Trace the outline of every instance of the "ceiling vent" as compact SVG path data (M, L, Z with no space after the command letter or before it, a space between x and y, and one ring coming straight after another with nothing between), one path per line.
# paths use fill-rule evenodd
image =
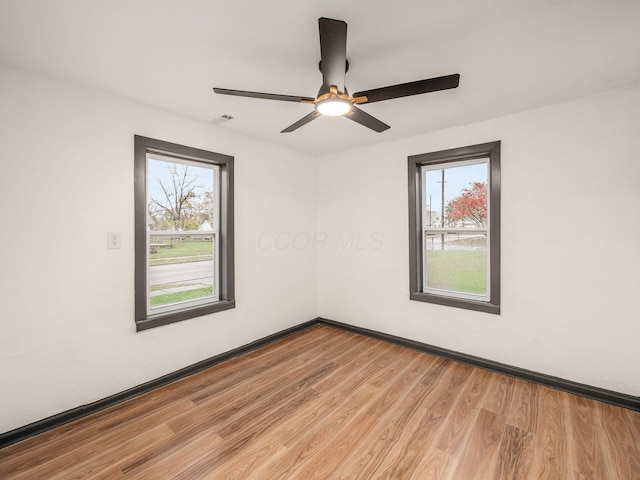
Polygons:
M234 117L231 115L225 114L212 120L212 123L217 124L222 124L227 122L233 119Z

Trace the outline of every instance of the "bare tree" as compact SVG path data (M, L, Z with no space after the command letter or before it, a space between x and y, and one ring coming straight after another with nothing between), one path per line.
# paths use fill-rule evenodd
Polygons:
M192 213L194 200L197 196L195 192L198 186L196 185L197 177L189 174L189 165L172 163L167 165L170 174L169 179L164 181L159 177L156 180L162 192L162 198L150 198L150 207L157 213L175 230L182 230L186 229Z

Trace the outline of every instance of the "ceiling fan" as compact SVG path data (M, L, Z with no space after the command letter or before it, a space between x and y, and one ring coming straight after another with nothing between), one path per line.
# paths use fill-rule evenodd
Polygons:
M459 87L460 74L455 74L389 86L358 92L350 96L345 85L345 75L350 67L346 57L347 24L343 21L325 18L319 18L319 24L321 59L319 67L323 77L323 82L316 98L255 92L217 88L213 89L215 93L228 95L311 104L315 106L313 111L285 129L281 133L291 132L307 124L321 115L334 116L343 116L377 132L383 132L391 127L355 106L357 105L376 102Z

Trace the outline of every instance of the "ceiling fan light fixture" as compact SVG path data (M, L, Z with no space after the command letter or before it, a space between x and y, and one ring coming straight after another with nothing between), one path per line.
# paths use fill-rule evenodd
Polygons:
M361 105L455 88L459 86L460 74L455 74L404 83L357 92L350 96L345 85L345 75L349 68L349 63L346 57L347 25L344 21L322 17L318 19L320 43L320 60L319 67L322 74L322 82L317 98L228 89L215 87L214 92L218 94L232 95L244 97L309 104L314 104L314 110L298 121L281 131L281 133L290 133L307 124L321 116L342 116L378 133L386 130L391 127L357 107Z
M322 115L331 116L340 116L344 115L348 113L352 110L352 102L344 99L338 98L329 98L319 101L316 105L316 111Z

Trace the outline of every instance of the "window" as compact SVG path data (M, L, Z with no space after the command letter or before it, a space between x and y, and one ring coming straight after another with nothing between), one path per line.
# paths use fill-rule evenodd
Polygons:
M497 314L500 314L500 141L413 156L408 157L409 175L410 273L410 299Z
M139 331L235 307L234 292L233 201L233 157L139 136L135 136L135 321Z

